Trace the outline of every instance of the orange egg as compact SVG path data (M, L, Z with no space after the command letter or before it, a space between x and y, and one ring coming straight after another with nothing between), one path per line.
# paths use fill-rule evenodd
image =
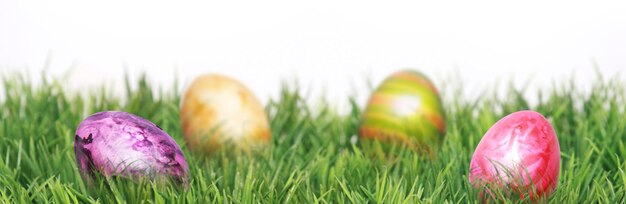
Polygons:
M188 88L182 99L180 115L184 137L188 146L192 151L202 153L209 154L226 144L231 144L246 152L252 149L265 146L270 143L270 132L269 123L263 107L251 91L241 83L229 77L216 74L208 74L197 77Z

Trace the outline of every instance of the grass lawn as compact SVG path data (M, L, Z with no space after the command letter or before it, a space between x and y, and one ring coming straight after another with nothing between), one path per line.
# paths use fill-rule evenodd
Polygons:
M486 131L500 118L518 110L531 109L543 114L553 125L559 139L561 151L561 170L557 189L546 201L553 203L626 203L626 84L618 80L599 77L590 91L583 91L571 80L558 81L547 90L535 93L540 101L530 107L521 90L510 88L506 97L498 99L492 90L485 90L485 95L478 100L448 97L443 99L447 117L447 133L435 159L426 158L409 151L399 151L393 156L374 157L355 140L362 108L351 98L351 112L346 115L339 115L332 104L322 102L316 107L306 105L302 90L296 85L284 85L279 98L272 98L266 106L272 128L272 146L258 155L238 156L222 151L207 159L190 153L183 140L179 116L179 87L161 88L153 87L143 77L131 84L126 80L126 93L115 95L106 87L82 96L64 91L59 79L48 80L42 79L35 87L32 80L21 74L4 74L1 86L5 93L0 102L0 203L204 203L471 203L480 202L479 192L468 182L469 165L474 149ZM90 114L106 110L122 110L141 116L158 125L177 141L182 148L190 167L191 181L189 189L143 181L137 182L117 178L100 180L89 186L82 179L76 166L73 148L75 130L80 121ZM439 87L445 95L462 96L464 91L459 83ZM519 202L518 197L505 195L500 202Z

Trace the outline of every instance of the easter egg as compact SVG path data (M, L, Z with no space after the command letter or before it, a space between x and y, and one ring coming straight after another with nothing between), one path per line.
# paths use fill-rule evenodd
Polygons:
M119 176L137 179L141 177L156 180L164 178L170 178L179 183L187 184L189 177L189 169L185 158L180 148L172 138L158 126L147 120L129 113L114 111L94 113L82 121L76 131L74 145L75 154L77 165L81 173L87 178L94 177L96 173L100 173L106 177L113 176Z
M480 141L471 159L469 181L478 187L493 186L498 188L509 189L519 194L522 199L529 197L533 199L548 195L556 189L560 167L560 150L559 143L554 130L550 123L539 113L532 111L519 111L504 117L490 128Z
M393 144L399 144L410 147L418 152L433 155L436 150L442 141L445 133L445 118L441 100L438 91L433 84L426 76L419 72L411 70L404 70L393 74L384 80L376 89L370 97L367 105L363 113L359 133L361 139L366 141L370 140Z
M230 147L234 147L245 152L261 148L269 144L270 138L270 132L269 123L263 107L251 91L241 83L229 77L215 74L208 74L200 76L193 81L188 88L182 99L180 115L184 137L187 143L188 147L196 152L204 153L208 155L227 143Z

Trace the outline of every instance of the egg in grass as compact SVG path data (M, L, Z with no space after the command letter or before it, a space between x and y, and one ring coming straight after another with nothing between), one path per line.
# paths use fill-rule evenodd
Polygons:
M159 181L172 180L180 184L188 185L189 179L189 169L185 158L180 148L172 138L158 126L143 118L129 113L118 111L106 111L94 114L84 119L79 125L76 131L74 145L75 155L77 166L83 176L90 184L93 178L101 175L108 179L113 176L130 178L136 180L146 179Z
M534 111L525 110L512 113L504 117L497 122L488 130L480 141L475 150L470 163L469 181L476 187L482 190L481 194L485 199L494 197L494 190L507 194L518 194L521 199L529 198L534 201L546 198L556 189L560 168L560 146L554 128L544 116Z
M376 89L372 94L362 115L361 124L359 130L359 136L368 146L375 145L391 146L393 148L400 146L407 147L416 152L431 156L434 156L436 150L441 143L445 134L445 117L441 99L438 91L431 81L423 74L417 71L411 70L404 70L395 73L385 79Z
M188 146L192 151L208 155L223 147L232 147L245 152L250 152L264 147L269 144L271 136L268 119L263 106L249 89L238 81L227 76L216 74L206 74L198 77L189 85L181 101L180 117L184 136Z

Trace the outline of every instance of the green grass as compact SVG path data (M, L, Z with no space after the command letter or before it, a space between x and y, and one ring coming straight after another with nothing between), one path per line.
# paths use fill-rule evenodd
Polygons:
M530 94L537 94L539 102L531 106L523 96L524 90L509 88L506 97L497 98L494 90L485 90L479 100L469 100L458 97L444 99L448 125L446 137L435 159L423 158L410 151L400 151L395 157L380 159L369 156L368 150L350 142L357 133L361 109L353 98L349 98L351 108L348 115L338 115L332 105L324 102L314 108L307 106L301 88L294 84L284 85L278 98L271 99L266 106L272 129L272 145L265 151L253 156L233 156L222 151L210 158L201 158L190 153L182 138L178 112L179 96L178 87L155 88L142 77L135 83L126 82L126 92L121 98L105 87L85 95L65 92L60 79L47 80L42 77L35 87L32 80L21 74L3 75L2 84L5 93L0 102L0 203L140 203L427 203L471 203L480 202L479 192L468 183L469 164L474 149L488 128L506 114L524 109L533 109L545 115L554 126L559 139L561 150L561 171L557 189L547 201L551 203L624 203L626 198L626 113L626 86L619 80L598 78L590 91L584 92L571 80L558 81L550 89ZM143 181L137 182L121 179L100 180L90 187L81 178L75 163L73 148L74 133L78 123L92 113L105 110L123 110L146 118L157 124L172 136L182 148L190 166L191 182L189 189ZM458 96L464 95L461 83L441 85L443 95ZM503 202L526 202L504 194Z

